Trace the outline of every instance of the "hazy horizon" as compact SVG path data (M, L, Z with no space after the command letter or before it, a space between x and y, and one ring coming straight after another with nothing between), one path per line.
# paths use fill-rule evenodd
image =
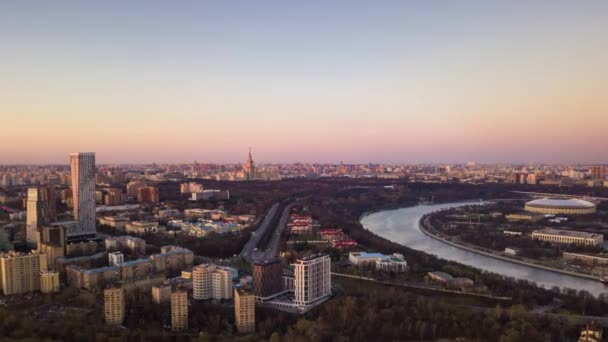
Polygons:
M95 151L99 163L122 164L197 162L227 163L243 162L251 145L256 162L383 163L463 163L470 160L491 164L602 164L608 162L608 100L605 93L608 76L608 1L569 2L555 1L494 3L479 1L444 3L428 1L355 1L344 3L263 1L173 2L148 1L143 4L114 1L95 3L68 1L33 3L21 1L0 3L0 30L3 34L0 87L0 165L67 163L70 151Z
M257 159L255 153L253 153L254 162L258 165L265 164L271 165L282 164L316 164L337 165L341 164L348 165L380 164L397 166L401 165L405 166L410 165L464 165L470 162L474 162L478 166L488 165L523 166L596 166L608 165L608 162L582 162L572 161L560 162L538 161L490 161L468 160L440 161L351 161L343 160L333 161L303 160L281 161L272 161L261 159ZM120 162L109 160L96 154L96 165L115 165L119 166L134 165L150 165L155 164L159 165L176 164L191 164L195 163L204 164L231 165L244 164L247 157L243 157L242 160L231 160L221 161L194 159L195 160L180 160L172 161L154 160L135 162ZM0 163L0 166L69 166L69 157L62 161L48 162L3 163Z

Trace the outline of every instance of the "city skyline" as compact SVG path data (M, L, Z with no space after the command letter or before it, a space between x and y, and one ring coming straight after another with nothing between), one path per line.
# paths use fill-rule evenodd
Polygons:
M145 7L118 2L96 4L61 1L48 4L3 3L0 7L0 30L5 31L0 99L4 130L0 136L0 164L64 163L64 155L71 151L95 150L102 163L135 163L209 161L218 163L243 161L245 148L252 146L259 162L405 163L478 161L489 162L605 163L606 159L608 108L603 91L608 74L608 44L606 40L608 4L602 1L581 3L553 2L493 4L475 1L438 7L429 2L349 2L348 6L273 2L261 4L189 3L187 7L150 1Z
M522 160L482 160L466 159L424 160L397 161L386 160L382 161L358 160L354 161L340 160L296 160L286 161L276 160L272 161L254 158L257 165L284 165L307 164L330 165L364 165L368 164L379 165L409 166L424 165L466 165L470 164L474 166L530 166L579 166L583 167L587 166L601 166L608 165L608 158L601 161L574 161ZM158 165L183 165L194 164L225 165L230 166L247 165L250 161L244 157L226 160L205 160L201 159L187 160L154 160L134 161L136 158L127 159L123 161L115 161L111 159L104 159L102 155L101 161L95 164L99 166L135 166ZM20 166L70 166L70 163L63 160L58 161L44 162L2 163L0 163L1 167ZM97 152L86 152L95 154Z

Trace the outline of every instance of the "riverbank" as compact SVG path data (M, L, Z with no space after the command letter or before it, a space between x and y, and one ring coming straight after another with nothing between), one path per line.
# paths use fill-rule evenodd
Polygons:
M424 294L441 294L455 296L459 296L476 298L490 300L503 303L512 303L512 297L499 296L495 296L487 294L457 291L437 288L401 283L383 281L368 277L358 276L343 273L331 272L332 276L342 277L372 282L381 285L404 288L409 290L418 291Z
M511 258L485 251L472 247L461 244L455 242L439 236L429 231L429 228L433 229L429 221L431 213L422 217L419 222L419 228L424 234L434 239L457 248L496 259L508 262L544 270L591 280L599 281L598 277L592 275L575 272L538 264L531 262Z
M413 203L409 205L395 205L387 206L365 212L359 215L358 222L360 223L366 217L373 214L385 211L393 210L397 210L405 208L411 208L420 205L437 205L446 203L450 203L458 205L459 204L472 203L471 200L462 200L458 201L454 201L442 202L443 201L422 204L418 202L419 203ZM491 199L483 202L484 203L491 203Z

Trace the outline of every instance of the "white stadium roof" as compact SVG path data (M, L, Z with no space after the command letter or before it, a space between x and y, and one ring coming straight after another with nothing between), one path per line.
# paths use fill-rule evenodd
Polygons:
M535 207L542 207L565 208L592 208L596 206L594 203L585 200L573 198L569 199L548 198L544 198L527 202L525 205Z

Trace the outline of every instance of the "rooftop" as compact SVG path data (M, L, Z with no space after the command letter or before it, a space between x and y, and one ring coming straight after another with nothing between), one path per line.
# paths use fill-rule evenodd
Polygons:
M543 228L545 229L535 230L533 233L556 235L575 237L586 238L595 238L601 235L597 234L577 231L558 229L548 228Z
M596 206L594 203L585 200L574 198L567 199L555 198L544 198L530 201L526 203L527 206L544 207L570 208L592 208Z
M355 252L357 253L352 253L355 257L366 258L378 258L383 260L388 259L388 256L385 255L381 253L377 253L359 252Z
M265 266L281 262L281 259L279 258L272 258L274 259L269 259L256 262L254 265L258 265Z
M319 253L320 254L315 254L304 257L298 259L298 261L310 261L318 258L327 257L327 255Z

